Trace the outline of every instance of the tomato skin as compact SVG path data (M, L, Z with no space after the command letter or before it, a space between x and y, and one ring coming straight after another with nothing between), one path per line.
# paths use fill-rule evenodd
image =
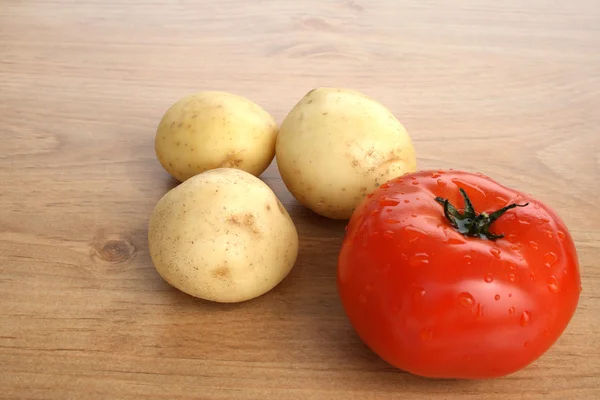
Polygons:
M504 376L524 368L545 353L561 335L575 313L581 290L578 260L574 243L563 221L548 207L530 196L508 188L480 174L452 171L422 171L391 180L377 189L357 207L349 222L338 260L337 285L342 304L352 326L368 347L390 364L412 374L435 378L482 379ZM494 241L464 236L454 229L444 215L442 205L434 199L439 196L447 199L460 210L465 205L458 188L464 188L476 211L490 213L512 203L529 203L527 207L511 209L492 224L490 232L506 235Z

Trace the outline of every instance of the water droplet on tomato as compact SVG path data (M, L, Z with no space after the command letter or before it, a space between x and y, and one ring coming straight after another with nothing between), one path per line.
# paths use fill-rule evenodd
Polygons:
M367 302L367 298L365 294L360 294L359 297L359 302L363 304L365 304Z
M512 297L512 293L510 293L509 292L508 297Z
M379 203L382 207L391 206L395 206L399 204L400 204L400 202L394 199L389 198L385 197L383 197L379 199Z
M420 333L421 340L426 341L428 341L432 339L433 337L433 333L432 329L428 328L423 328Z
M414 181L418 180L417 179L417 177L413 176L411 176L410 179Z
M529 246L535 250L538 250L539 247L537 242L533 241L530 241L529 244Z
M518 220L519 223L523 225L530 225L531 223L529 221L523 220Z
M414 297L414 301L417 302L421 301L426 294L426 293L425 289L421 287L417 287L415 290L413 297Z
M509 247L513 250L518 250L519 248L520 247L516 244L511 244Z
M520 325L524 327L528 325L531 321L531 313L528 311L523 311L523 312L520 317L519 321Z
M443 242L452 245L462 245L468 243L463 238L457 237L449 237Z
M431 178L435 179L441 177L441 174L436 172L437 173L433 173L431 176Z
M447 186L447 182L443 181L445 180L439 179L438 178L437 183L440 187L444 187Z
M463 259L466 264L466 265L470 265L472 261L472 256L468 255L465 255L463 258Z
M558 230L557 235L561 241L565 239L565 233L561 231L559 231Z
M513 283L516 282L517 278L515 274L508 274L508 277L509 281Z
M535 276L534 272L531 272L530 274L530 278L531 280L535 280Z
M417 214L411 214L412 219L413 218L416 218L417 216Z
M411 200L406 199L405 198L404 203L408 204L410 201Z
M379 186L379 187L383 189L386 189L390 187L391 186L387 183L385 183Z
M477 303L476 313L476 317L482 317L483 315L483 305L482 307L481 303Z
M373 197L374 193L369 193L365 196L368 198L369 198Z
M553 237L553 233L551 231L547 230L545 231L544 232L549 239L552 239Z
M362 247L367 247L368 245L368 235L367 235L363 233L362 236L362 238L361 243Z
M408 240L408 243L412 243L422 238L427 237L427 233L421 229L412 225L409 225L404 228L404 230L406 233L403 239Z
M489 283L493 282L494 278L493 280L493 275L491 273L487 273L484 277L484 281L488 283Z
M496 301L500 300L501 296L498 294L497 293L494 297L494 298Z
M515 271L517 267L515 262L511 260L506 260L505 263L506 267L512 271Z
M494 257L499 259L501 255L501 250L500 250L496 248L492 248L491 247L490 252Z
M384 223L391 224L396 224L400 222L399 220L393 219L386 219L385 218Z
M551 252L547 252L543 257L544 261L546 267L550 267L557 261L558 257L555 253Z
M429 264L429 255L426 253L414 253L409 259L409 265L414 268L419 267L425 266L425 265Z
M378 214L380 210L379 209L376 209L372 210L370 214L373 215L373 216Z
M508 201L505 199L501 197L497 196L496 199L497 203L499 207L503 207L506 206Z
M469 293L467 292L463 292L458 295L458 299L460 303L463 307L472 308L475 303L473 296Z
M547 286L550 291L554 293L557 293L559 290L558 282L555 276L550 276L547 282Z
M383 237L387 239L392 239L394 236L394 231L388 230L387 230L383 232Z
M388 212L388 213L393 211L394 210L390 208L386 208L385 211Z
M508 310L509 315L514 315L515 313L515 309L514 307L510 307Z
M413 185L419 185L419 182L415 180L415 181L412 182Z

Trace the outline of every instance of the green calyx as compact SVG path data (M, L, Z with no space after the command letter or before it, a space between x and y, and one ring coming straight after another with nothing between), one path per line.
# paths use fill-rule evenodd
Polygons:
M444 206L444 214L449 222L457 231L465 236L472 237L476 237L493 241L504 237L504 234L494 234L489 231L491 224L509 210L518 207L525 207L530 203L520 204L511 204L490 214L485 213L477 214L469 198L464 189L460 188L460 192L464 199L465 204L463 213L461 213L450 203L448 199L444 199L440 197L436 197L436 201Z

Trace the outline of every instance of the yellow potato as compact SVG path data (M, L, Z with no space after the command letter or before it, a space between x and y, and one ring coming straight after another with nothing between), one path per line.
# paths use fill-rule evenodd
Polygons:
M169 108L159 123L155 138L155 149L157 157L162 166L177 180L182 181L207 170L218 168L237 168L258 176L267 168L274 158L278 127L272 116L259 106L246 98L230 93L215 91L204 91L184 97Z
M410 138L404 127L387 108L380 103L354 90L334 88L318 88L305 95L286 117L280 128L276 148L276 160L284 183L297 200L317 213L333 219L348 219L359 202L373 189L391 179L416 170L416 155Z
M175 288L196 297L217 302L239 302L251 299L266 293L282 281L294 265L298 251L298 235L292 219L271 189L261 180L250 174L240 170L228 168L219 168L194 176L168 192L156 205L150 218L148 235L150 256L158 273Z

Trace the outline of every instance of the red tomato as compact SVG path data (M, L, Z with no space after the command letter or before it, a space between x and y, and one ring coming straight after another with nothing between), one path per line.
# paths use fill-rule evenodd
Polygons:
M339 258L337 279L340 297L348 318L359 336L375 353L392 365L413 374L427 377L476 379L504 376L525 367L546 352L565 330L577 307L581 288L578 261L573 241L563 221L547 206L525 194L505 187L483 175L456 171L426 171L402 176L381 186L358 206L349 222ZM462 197L460 189L464 189L468 198Z

